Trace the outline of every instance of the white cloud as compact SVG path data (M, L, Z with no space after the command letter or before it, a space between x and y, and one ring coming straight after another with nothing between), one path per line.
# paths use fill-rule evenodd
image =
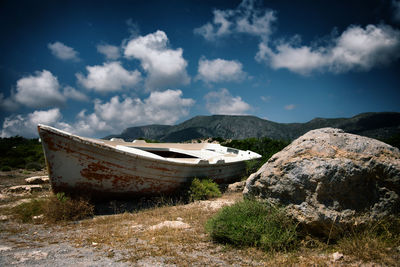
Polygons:
M74 124L64 124L62 129L86 136L103 135L120 132L128 127L140 125L157 124L173 124L181 118L188 115L190 107L194 104L195 100L188 98L183 98L181 90L168 90L161 92L152 92L149 97L143 100L138 98L124 97L122 99L118 96L112 97L109 101L104 103L100 100L95 100L93 113L87 114L86 110L81 111L78 115Z
M271 101L272 97L270 96L262 96L260 97L262 101L267 103Z
M13 94L11 97L7 98L5 98L3 93L0 93L0 110L10 111L14 111L18 109L19 105L19 104L15 102Z
M220 59L210 60L205 59L204 57L199 60L198 72L197 79L203 80L205 82L212 82L235 81L240 81L245 78L246 74L242 69L242 65L239 61L233 60L232 61Z
M194 33L199 34L209 41L214 41L222 37L232 34L242 33L260 37L264 40L267 40L272 32L272 24L276 19L275 11L256 8L257 1L253 0L243 0L241 4L236 9L224 10L214 10L213 13L214 17L212 22L209 22L202 26L194 30Z
M103 102L98 99L94 101L94 110L91 114L84 110L79 113L73 123L68 123L62 120L62 116L58 108L51 109L46 111L35 111L26 115L15 115L8 117L4 120L1 132L1 137L8 137L18 135L29 137L37 137L37 130L36 126L40 123L52 126L78 135L100 137L113 133L118 133L127 128L132 126L152 124L172 124L188 114L190 108L194 105L195 101L189 98L183 98L182 91L178 90L166 90L162 92L152 92L149 97L143 100L136 98L114 96L107 102Z
M258 52L256 58L259 61L264 61L274 69L285 68L289 70L300 74L307 75L314 71L330 71L336 73L346 72L352 70L368 70L378 65L384 65L396 60L400 57L400 31L386 25L369 25L364 28L357 26L350 26L339 36L331 41L331 44L326 46L300 46L296 45L291 42L282 42L277 45L275 53L265 42L260 43Z
M152 90L164 88L168 86L181 85L185 85L190 82L190 78L186 72L187 62L183 57L183 51L181 48L173 49L168 48L168 39L166 34L162 31L158 30L157 32L135 38L127 42L124 52L125 57L140 59L142 68L148 73L146 81L146 86L148 90Z
M393 13L393 17L394 21L399 22L400 22L400 1L398 1L392 0Z
M27 137L33 138L38 136L37 129L37 124L41 123L48 125L56 125L59 119L61 119L61 114L58 108L54 108L46 111L35 111L26 115L15 115L5 118L2 128L1 133L1 137L9 137L17 135Z
M50 43L49 42L48 47L53 55L58 58L62 60L80 61L80 59L78 55L78 52L73 49L72 47L66 46L66 45L62 43L57 41L58 42Z
M88 75L86 77L80 73L75 74L79 83L86 88L101 92L106 92L119 91L125 88L131 88L139 83L141 79L141 75L139 71L135 70L131 71L126 70L121 64L121 63L117 61L115 62L104 63L103 65L87 66Z
M293 104L288 104L290 105L286 105L285 104L284 109L288 110L292 110L296 108L297 107Z
M95 104L95 113L99 118L115 128L122 130L128 126L143 124L151 124L155 123L172 124L182 117L188 115L188 110L194 103L194 99L182 98L182 91L178 90L168 90L161 92L152 92L148 98L143 100L136 98L125 97L121 102L118 96L111 98L110 101L103 104L99 100Z
M28 76L22 78L17 81L16 92L13 100L28 107L39 108L62 105L65 101L65 97L59 92L60 86L58 80L52 73L46 70L35 72L35 75Z
M74 88L70 86L65 86L63 92L64 96L68 98L80 101L88 101L88 97L84 94L83 93L78 91Z
M228 90L224 88L217 92L211 92L205 95L206 103L206 107L209 112L213 114L236 115L240 115L245 114L250 108L249 104L243 101L240 96L235 96L237 97L232 96Z
M97 50L97 51L105 56L107 60L115 60L119 58L120 56L120 48L117 46L110 45L106 44L100 44L96 46Z

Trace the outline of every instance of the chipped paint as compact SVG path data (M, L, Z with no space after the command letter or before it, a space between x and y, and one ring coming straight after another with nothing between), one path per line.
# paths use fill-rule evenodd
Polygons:
M109 195L118 196L134 196L147 195L170 194L175 192L188 182L195 177L208 177L213 179L218 183L227 183L241 178L245 170L245 164L243 160L225 162L220 160L215 163L205 162L201 159L196 164L192 160L164 159L160 160L159 157L148 157L148 152L136 154L116 148L115 144L91 139L78 137L47 126L39 126L38 128L44 151L52 187L55 192L65 191L80 192L89 192L103 196ZM183 151L184 145L178 143L176 150ZM195 153L194 146L191 146L191 154Z

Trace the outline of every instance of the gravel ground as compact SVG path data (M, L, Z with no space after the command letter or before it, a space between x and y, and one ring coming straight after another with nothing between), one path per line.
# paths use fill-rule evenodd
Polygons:
M163 243L155 244L151 241L162 235L141 240L140 234L149 231L159 231L165 236L173 234L175 230L163 232L162 228L166 226L176 229L179 241L183 238L185 233L194 234L194 222L177 216L171 217L170 213L161 221L148 222L147 220L140 222L131 221L131 217L124 218L124 211L129 211L137 210L138 206L136 202L111 201L102 205L97 205L95 209L97 214L95 218L84 221L59 224L22 224L12 219L5 211L11 207L24 202L31 197L31 193L18 192L17 194L7 191L10 187L23 184L26 177L45 175L45 172L38 172L15 171L11 172L0 172L0 266L128 266L247 266L292 265L307 266L311 265L320 266L380 266L374 263L366 264L339 253L315 251L300 252L295 255L283 254L267 259L264 254L256 250L239 250L212 243L205 237L205 233L198 233L192 241L179 243ZM225 205L232 205L240 196L239 192L236 196L227 196L209 201L204 201L173 207L176 210L215 211ZM107 236L123 233L134 233L127 239L123 239L122 243L115 237L109 239L110 248L104 243L93 238L100 234ZM49 194L48 187L43 186L43 191L34 193L36 197L42 197ZM162 248L168 248L169 256L162 253L147 253L151 249L156 252ZM150 207L155 203L150 201L140 204L144 208ZM110 225L95 222L103 220L108 221ZM117 232L110 227L118 224ZM179 260L189 260L184 263ZM113 217L117 213L122 215Z
M109 248L94 242L89 242L84 238L94 229L86 229L80 226L80 222L73 222L62 225L30 224L19 223L3 213L4 209L11 208L28 201L32 192L23 192L11 193L9 189L14 186L23 185L27 177L45 175L45 172L29 172L21 171L0 172L0 266L178 266L168 262L169 258L165 256L146 256L133 263L126 261L132 251L121 249ZM96 218L106 217L120 210L131 211L138 207L135 203L120 201L113 201L95 206L96 213L105 214ZM202 259L194 266L233 266L218 256L218 251L210 255L206 245L204 249L200 248L195 254L187 256ZM152 227L156 230L166 226L185 229L191 226L179 221L166 221ZM226 204L232 204L233 201L216 200L214 201L205 201L201 204L206 208L214 210L219 208ZM49 186L43 185L43 191L35 193L38 198L49 194ZM140 204L145 207L154 204L151 202ZM132 242L146 242L141 239ZM191 203L196 207L200 203ZM76 240L82 237L82 243ZM219 246L220 251L224 249Z

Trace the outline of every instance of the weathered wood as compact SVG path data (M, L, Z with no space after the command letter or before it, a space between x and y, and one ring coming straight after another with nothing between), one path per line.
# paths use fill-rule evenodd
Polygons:
M143 195L174 194L194 177L208 177L219 183L227 183L241 178L245 170L244 160L261 157L252 151L243 151L229 148L214 144L151 144L143 142L130 143L118 141L110 141L79 137L48 126L39 125L38 129L42 142L51 184L54 191L85 192L92 194L133 197Z

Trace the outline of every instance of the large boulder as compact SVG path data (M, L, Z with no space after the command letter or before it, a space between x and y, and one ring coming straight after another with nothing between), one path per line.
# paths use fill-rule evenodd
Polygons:
M400 150L374 139L346 133L339 129L329 128L323 128L308 132L294 141L282 151L277 153L255 173L248 178L244 192L244 196L252 196L266 200L270 202L287 206L287 212L312 233L333 237L348 227L400 213Z

